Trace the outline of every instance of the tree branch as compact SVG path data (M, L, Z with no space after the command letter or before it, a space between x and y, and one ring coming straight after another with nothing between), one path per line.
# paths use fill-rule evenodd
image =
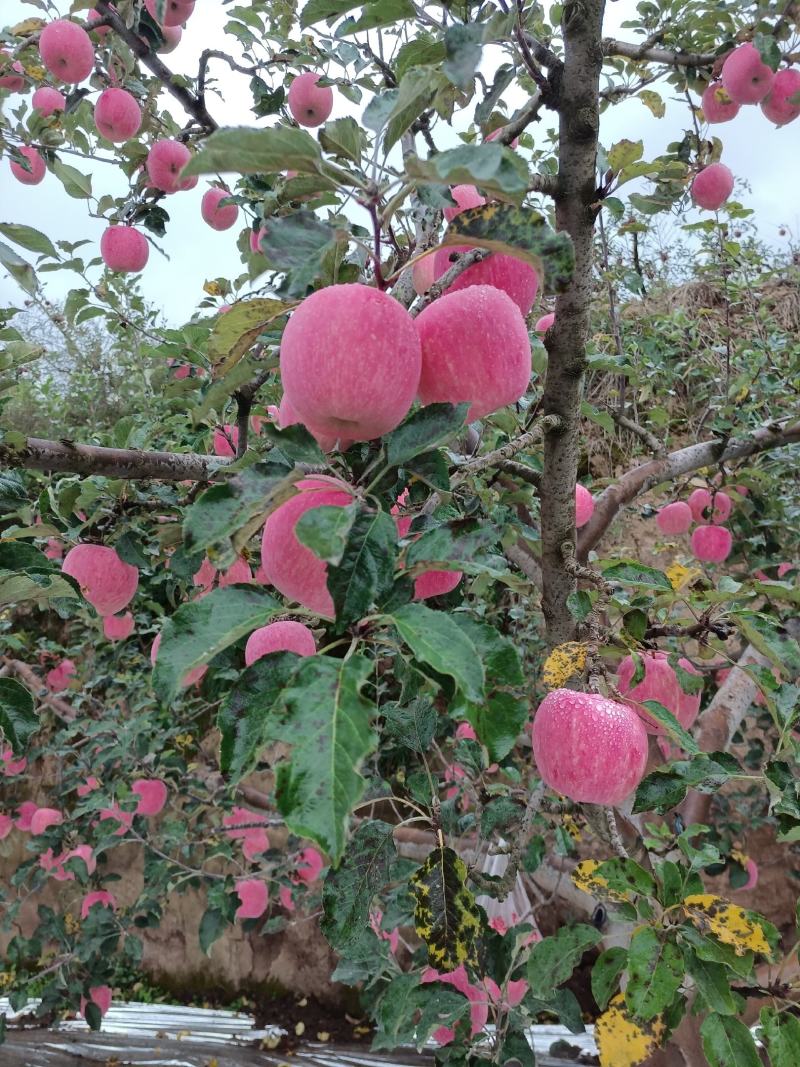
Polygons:
M156 54L152 52L146 42L129 28L115 10L108 0L98 0L95 9L120 38L126 43L131 50L205 131L211 132L217 129L217 124L208 112L203 102L189 90L176 82L175 76Z
M221 477L229 463L228 459L191 453L177 453L111 448L78 444L68 441L53 441L30 437L22 449L13 449L0 443L0 466L84 475L96 475L134 480L157 479L167 481L214 481Z
M594 512L588 524L582 529L578 544L578 558L585 558L588 553L600 540L621 508L643 493L662 483L671 481L704 467L742 459L761 452L800 442L800 421L784 426L775 423L762 426L745 437L697 443L663 457L652 460L631 470L616 483L606 488L596 500Z
M614 409L608 408L607 410L616 424L620 427L627 430L640 438L647 446L652 451L658 455L664 454L664 445L658 438L644 427Z
M490 255L490 251L484 248L474 248L467 252L460 254L455 262L438 280L434 282L424 295L411 307L409 312L412 317L416 317L431 303L437 298L466 270L471 266L481 261Z
M648 61L673 66L698 67L708 67L713 65L719 57L714 53L694 53L670 50L665 48L648 46L647 42L640 44L622 41L611 38L605 38L602 43L604 55L608 57L617 56L639 61Z
M546 433L558 431L562 426L562 419L556 415L549 415L537 420L531 429L497 449L469 460L459 467L459 473L474 473L496 465L523 451L531 445L542 438Z
M64 721L73 721L76 717L76 711L65 701L49 692L46 685L38 675L25 663L10 657L3 657L0 661L7 667L9 672L19 678L33 694L40 703L48 706L60 716Z
M700 717L694 736L701 750L705 752L726 752L745 715L759 692L759 688L751 676L740 668L749 665L768 666L768 660L751 645L748 645L726 679ZM714 794L701 794L691 790L682 806L683 818L687 825L707 822Z

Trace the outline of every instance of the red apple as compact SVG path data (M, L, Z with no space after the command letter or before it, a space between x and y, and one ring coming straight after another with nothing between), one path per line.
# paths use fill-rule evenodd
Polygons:
M261 555L263 571L270 583L289 600L295 601L319 615L334 618L334 605L327 587L327 565L296 538L294 528L301 515L314 508L322 506L344 507L353 503L353 497L347 486L335 479L322 476L314 476L297 482L298 493L273 511L266 520L262 537Z
M310 294L293 313L284 332L280 349L280 365L285 395L301 421L314 433L354 440L370 440L393 430L409 411L419 384L421 362L420 343L414 321L405 309L388 294L361 284L338 284Z
M638 785L644 775L648 752L647 735L639 716L629 707L595 693L583 693L559 688L549 693L540 704L533 721L532 742L537 768L545 784L576 802L614 806L620 804Z
M457 292L448 292L425 308L416 320L422 347L422 372L419 385L419 398L424 405L436 402L470 402L468 421L479 419L519 399L527 389L531 372L531 346L524 320L512 300L498 289L483 284Z

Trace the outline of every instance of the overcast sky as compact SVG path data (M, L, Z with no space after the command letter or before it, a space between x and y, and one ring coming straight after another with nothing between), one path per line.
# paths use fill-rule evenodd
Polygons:
M218 276L234 278L243 270L235 240L245 221L225 233L213 231L200 219L200 201L207 182L202 180L196 189L168 197L165 205L171 217L166 238L159 242L169 259L153 249L140 283L146 298L161 308L171 325L187 320L203 296L203 282ZM778 130L768 123L758 107L743 107L734 122L716 129L725 142L724 162L751 187L740 198L756 211L761 237L779 246L786 240L777 234L783 224L797 235L800 223L797 189L800 170L800 121ZM105 223L87 216L87 202L70 198L51 173L37 187L24 187L11 176L7 160L0 161L0 220L36 226L55 240L100 239ZM667 102L667 116L657 121L639 100L630 99L605 113L600 137L606 146L623 137L644 141L646 159L658 154L681 133L689 121L685 101L669 99L667 86L657 86ZM200 52L211 43L236 55L236 41L222 34L227 17L221 0L201 0L185 31L179 49L164 58L168 66L180 73L195 74ZM208 108L221 125L256 124L249 107L249 79L218 64L214 68L224 92L225 103L210 95ZM71 163L92 174L95 194L123 195L128 181L112 165L64 157ZM635 14L636 0L619 0L609 6L605 33L631 37L617 27ZM62 299L70 287L82 284L76 276L63 272L43 276L50 299ZM1 0L0 19L7 26L38 12L18 0ZM0 303L19 305L24 295L0 269ZM333 116L350 113L358 117L359 111L339 94ZM177 120L185 121L179 105L170 98L170 107ZM506 95L511 106L523 102ZM20 98L12 95L9 102L15 107ZM70 6L65 2L59 5L62 12ZM257 120L267 126L273 120ZM549 115L544 125L554 124Z

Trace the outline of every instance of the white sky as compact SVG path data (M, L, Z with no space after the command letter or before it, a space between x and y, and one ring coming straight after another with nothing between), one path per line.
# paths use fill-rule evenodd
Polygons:
M166 237L159 242L169 260L153 249L140 283L146 299L161 308L170 324L176 325L188 319L203 296L202 286L205 280L221 276L235 278L243 270L235 240L245 224L242 218L233 229L219 233L210 229L200 218L200 201L207 183L202 179L196 189L168 197L164 204L171 217ZM784 224L797 235L800 219L797 194L800 165L800 120L776 131L757 107L743 107L734 122L715 129L725 144L723 159L751 188L740 195L745 205L755 209L761 238L780 247L779 228ZM105 223L87 216L87 202L70 198L51 173L40 186L24 187L11 176L6 159L0 162L0 220L36 226L55 240L100 239ZM689 120L685 100L669 100L666 86L656 86L667 101L667 116L657 121L639 100L631 99L605 112L600 138L607 147L619 138L644 139L646 160L661 153L669 142L680 137ZM202 0L189 22L178 50L164 57L166 64L177 73L195 74L201 50L211 44L237 56L238 43L221 32L228 18L220 0ZM271 124L275 118L255 120L250 110L249 77L231 72L219 61L212 66L225 95L225 104L209 93L209 109L221 125ZM113 166L64 156L65 161L93 174L94 194L123 195L128 182ZM605 33L631 38L617 27L635 14L636 0L619 0L609 6ZM75 274L61 272L41 276L50 299L62 298L70 288L83 284ZM17 0L1 0L0 17L8 25L39 12ZM0 303L20 306L24 295L0 268ZM334 116L351 113L358 117L358 109L338 95ZM170 96L169 107L178 121L184 121L180 106ZM544 127L553 125L556 117L545 113ZM505 94L509 105L522 103ZM11 105L16 107L19 97L10 97ZM59 5L62 12L70 6L65 1Z

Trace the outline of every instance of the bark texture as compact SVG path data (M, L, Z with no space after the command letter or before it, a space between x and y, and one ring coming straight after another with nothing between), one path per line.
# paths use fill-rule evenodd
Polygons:
M128 479L155 479L167 481L211 481L223 474L230 461L222 458L191 453L175 453L111 448L79 444L69 441L53 441L30 437L23 448L11 448L0 443L0 467L21 468L55 472L63 472Z
M596 161L599 126L599 81L603 59L602 38L604 0L586 0L565 4L563 18L565 56L559 96L559 173L555 198L557 227L571 237L575 253L575 270L569 289L557 297L555 324L546 337L548 366L541 410L544 415L558 415L562 429L546 433L544 444L544 472L541 489L543 608L549 644L556 645L574 638L575 623L567 607L567 597L575 590L575 578L568 573L561 545L575 542L575 486L579 454L580 410L592 289L593 233L596 211Z

